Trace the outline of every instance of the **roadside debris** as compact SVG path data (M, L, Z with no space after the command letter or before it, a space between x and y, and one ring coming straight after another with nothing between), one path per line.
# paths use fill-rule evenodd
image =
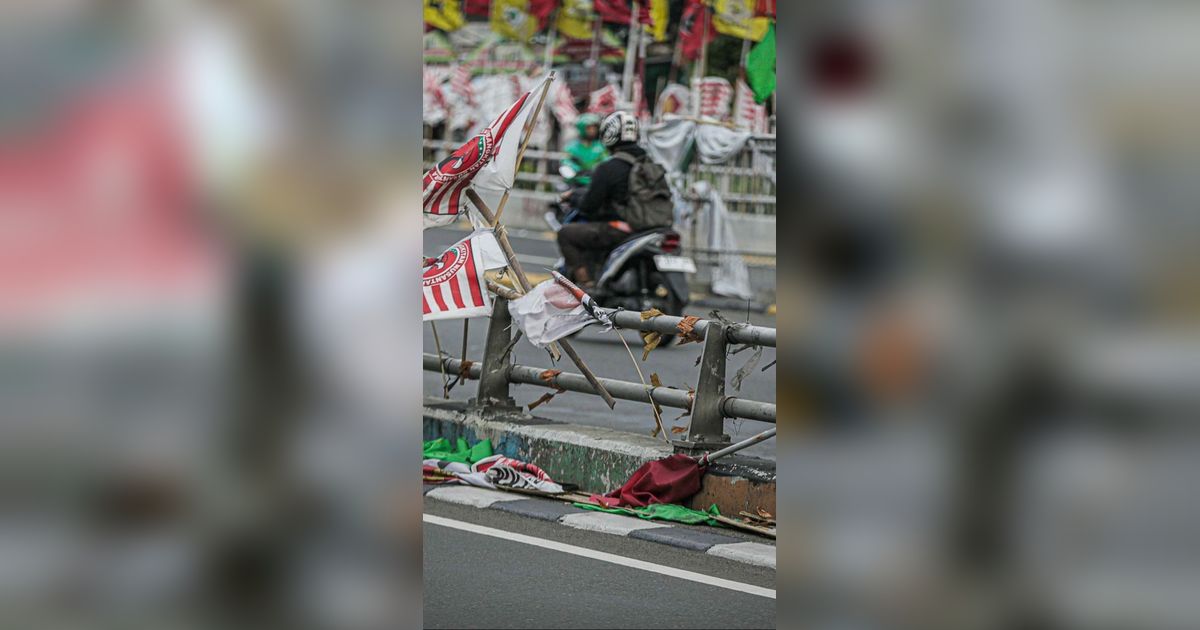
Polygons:
M557 483L543 470L535 465L493 453L490 440L481 440L469 448L465 440L459 438L453 448L445 437L423 443L423 481L427 483L459 483L492 489L508 488L535 491L546 494L560 494L564 492L563 487Z

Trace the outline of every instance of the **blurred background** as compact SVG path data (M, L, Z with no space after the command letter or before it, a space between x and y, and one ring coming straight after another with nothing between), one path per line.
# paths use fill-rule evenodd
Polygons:
M2 485L0 504L0 613L9 627L284 627L393 628L420 625L420 510L416 461L420 334L417 301L420 94L404 88L419 78L420 7L415 3L53 0L0 6L0 406Z
M780 24L779 145L782 182L779 238L797 244L781 253L778 293L786 341L780 347L781 405L789 410L778 448L782 521L780 580L794 594L781 598L781 615L800 627L995 628L1184 628L1200 624L1200 525L1194 494L1200 445L1195 427L1200 285L1195 282L1198 188L1199 4L1183 2L905 0L788 8Z

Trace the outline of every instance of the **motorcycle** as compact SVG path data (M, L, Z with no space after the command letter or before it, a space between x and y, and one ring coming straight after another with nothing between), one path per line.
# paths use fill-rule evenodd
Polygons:
M680 316L689 302L690 294L685 273L696 273L696 266L691 258L680 255L681 245L680 234L671 227L663 227L633 233L609 252L604 263L593 277L597 278L594 289L589 292L595 301L603 307L640 311L655 308L667 315ZM556 233L566 224L585 220L570 203L574 195L551 204L556 209L546 213L546 222ZM557 271L569 277L564 260L560 257L555 266ZM673 339L674 335L664 335L660 344L666 346ZM559 169L565 180L570 180L564 169Z
M569 158L560 163L559 172L562 179L555 186L560 196L549 204L549 208L545 214L545 220L556 233L563 224L574 220L577 215L577 208L580 203L590 181L591 171L579 169L577 164Z

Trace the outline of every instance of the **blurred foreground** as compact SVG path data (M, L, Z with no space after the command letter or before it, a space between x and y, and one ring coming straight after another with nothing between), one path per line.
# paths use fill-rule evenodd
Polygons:
M0 540L0 609L8 627L287 627L390 628L419 626L420 511L417 470L420 328L416 310L416 264L407 283L402 272L420 249L415 208L417 178L394 175L419 171L419 95L402 89L419 76L419 47L403 55L393 42L420 39L414 8L310 3L284 9L259 3L50 2L6 4L1 13L0 114L0 328L4 486ZM405 505L405 482L419 501Z
M781 518L792 530L781 537L781 580L799 590L780 611L803 627L997 628L1182 628L1200 625L1200 514L1192 498L1200 473L1200 439L1195 426L1200 379L1200 286L1190 277L1197 266L1200 189L1194 171L1200 146L1195 117L1199 7L1190 3L950 2L852 3L794 28L807 34L780 53L780 82L781 153L794 214L787 229L792 259L780 276L779 307L787 332L781 350L781 405L792 410L779 447Z

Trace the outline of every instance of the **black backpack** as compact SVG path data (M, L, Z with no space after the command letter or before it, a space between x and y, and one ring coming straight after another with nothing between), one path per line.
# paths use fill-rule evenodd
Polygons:
M613 157L629 163L631 167L628 183L629 198L626 204L617 207L618 215L636 231L672 226L674 219L674 207L670 188L666 178L666 170L646 154L638 159L625 152L616 152Z

